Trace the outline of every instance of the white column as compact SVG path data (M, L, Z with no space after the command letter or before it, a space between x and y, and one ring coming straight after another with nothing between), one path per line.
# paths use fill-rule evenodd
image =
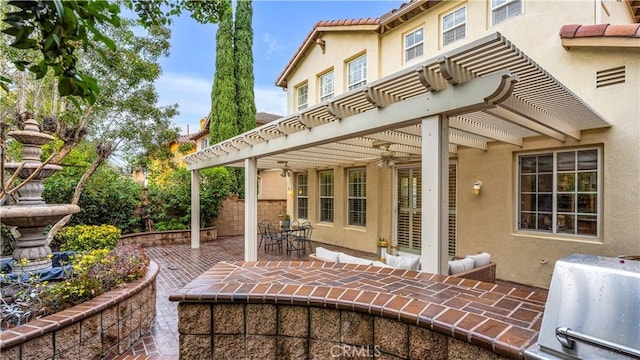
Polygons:
M421 170L422 180L422 228L421 269L426 272L447 275L448 271L448 165L448 119L437 115L422 119L422 166Z
M192 170L191 173L191 248L196 249L200 248L200 179L199 170Z
M257 159L254 157L245 159L245 258L244 256L245 261L257 261L257 253L258 249L257 238Z

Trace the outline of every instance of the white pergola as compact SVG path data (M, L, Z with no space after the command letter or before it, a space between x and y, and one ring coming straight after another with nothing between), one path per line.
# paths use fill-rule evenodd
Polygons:
M497 141L522 146L524 138L543 135L564 142L567 137L580 140L582 130L605 127L610 125L588 105L518 49L500 33L495 33L413 67L405 69L294 114L286 116L185 157L188 170L192 171L192 248L199 248L199 169L224 165L245 166L245 261L257 260L257 170L281 167L284 160L293 170L316 169L361 165L378 158L384 150L391 150L398 156L420 156L422 171L422 270L433 273L447 274L448 212L448 161L450 153L456 153L460 146L487 151L489 142ZM381 142L391 144L387 149L375 145Z

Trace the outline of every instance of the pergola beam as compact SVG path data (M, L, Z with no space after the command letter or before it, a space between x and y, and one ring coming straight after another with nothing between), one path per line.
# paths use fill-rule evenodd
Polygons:
M237 162L250 157L261 157L310 147L406 126L418 123L421 118L438 114L456 115L486 109L492 106L487 101L496 93L512 92L516 79L508 71L501 71L482 77L473 79L465 83L453 87L449 87L435 93L426 93L397 103L391 104L384 108L372 110L346 118L338 122L332 122L312 129L291 134L284 138L275 138L263 143L215 158L187 165L187 170L192 170L224 165Z

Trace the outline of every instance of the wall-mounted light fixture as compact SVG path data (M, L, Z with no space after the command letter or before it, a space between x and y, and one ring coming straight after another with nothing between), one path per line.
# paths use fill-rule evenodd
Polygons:
M283 163L284 164L282 168L282 172L280 174L281 177L289 177L291 176L291 172L289 167L288 166L286 161L282 162L279 161L279 163Z
M473 192L476 196L480 195L481 190L482 186L482 182L478 180L478 181L475 182L473 186Z

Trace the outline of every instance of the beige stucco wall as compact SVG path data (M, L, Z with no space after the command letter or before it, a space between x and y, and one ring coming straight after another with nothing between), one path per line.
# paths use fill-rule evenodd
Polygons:
M289 83L289 112L295 112L294 85L309 78L309 104L316 100L315 75L336 64L344 64L343 60L359 51L353 46L362 46L370 55L378 42L382 48L379 52L380 65L374 70L373 56L367 56L368 81L374 81L376 72L383 76L431 58L494 32L498 30L534 61L565 85L606 119L613 126L604 129L583 131L580 141L569 139L564 143L544 137L527 139L522 147L490 142L488 152L460 147L456 157L458 164L458 254L462 255L484 251L490 252L497 264L497 278L543 287L548 287L555 261L572 253L584 253L611 256L640 253L640 49L574 48L566 51L561 45L559 30L564 24L627 23L632 20L624 2L609 1L606 13L598 1L524 1L524 14L494 27L490 26L489 2L446 2L388 32L378 41L374 35L365 45L360 34L352 36L350 32L325 34L327 53L322 55L319 47L315 47L299 67ZM600 146L602 150L602 193L601 232L598 238L558 236L517 231L516 158L519 153L577 148L590 145ZM309 216L315 227L313 240L374 252L377 237L392 237L393 205L393 179L391 171L378 169L374 162L367 165L367 228L346 227L346 171L342 168L335 168L335 220L333 224L318 223L317 172L309 170ZM463 5L468 6L467 38L442 47L440 41L441 16ZM409 63L403 61L403 35L425 25L425 55ZM626 65L626 83L597 89L595 85L596 71ZM482 195L475 197L470 189L476 180L483 181ZM329 52L333 43L343 44L348 51ZM337 77L343 73L336 70L336 94L345 80ZM293 214L295 203L290 195L287 210Z
M308 101L309 107L319 102L319 77L333 68L334 74L334 96L344 93L347 88L347 63L361 55L366 53L367 61L367 83L379 78L378 61L379 52L378 35L373 31L357 31L353 32L325 32L322 37L325 42L325 53L317 44L311 48L303 61L292 72L287 81L287 110L289 114L297 112L297 97L296 88L308 81Z
M259 174L258 195L259 200L286 200L287 179L279 175L282 170L274 169L272 170L260 170Z

